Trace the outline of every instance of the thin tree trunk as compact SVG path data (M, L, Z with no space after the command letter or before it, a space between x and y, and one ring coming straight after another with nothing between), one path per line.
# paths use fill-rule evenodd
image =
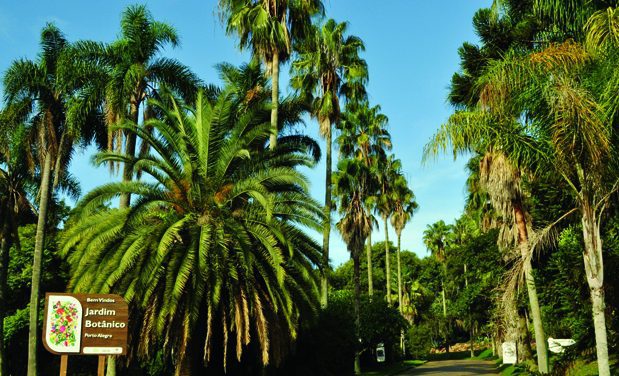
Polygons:
M359 255L361 254L362 250L355 250L353 254L353 262L354 272L353 276L354 288L354 302L355 324L355 331L356 339L360 337L360 259ZM354 368L354 373L357 375L361 373L360 360L360 353L359 349L355 349Z
M324 309L328 304L328 284L329 262L329 255L331 223L332 191L331 174L332 176L332 136L331 127L330 124L326 137L326 167L325 190L325 204L324 208L325 222L323 230L323 262L321 274L321 305Z
M402 287L401 264L401 256L400 258L401 250L401 234L402 233L398 232L397 237L397 266L398 288L398 298L399 310L401 314L402 312L402 300L403 296L402 291Z
M600 228L594 211L586 196L583 199L582 218L583 236L585 245L583 256L587 280L591 295L593 319L596 343L596 347L598 366L598 371L600 376L609 376L610 372L605 313L605 298L603 286L604 275L602 249L602 240L600 234Z
M449 330L449 326L447 320L446 298L445 292L444 279L442 279L441 282L441 294L442 298L443 314L445 321L446 334L445 332L446 339L446 351L448 354L450 349L448 336Z
M137 142L135 133L131 132L125 132L125 154L130 157L135 157L136 143ZM137 127L139 115L139 102L135 97L131 102L131 111L130 115L131 119ZM133 180L133 167L131 164L125 163L123 167L123 182L129 182ZM120 197L119 209L127 208L130 206L131 194L129 193L123 193Z
M106 360L107 362L106 372L106 376L115 376L116 374L116 357L114 356L107 356Z
M373 292L373 283L372 260L372 248L371 231L368 236L367 246L366 249L367 260L368 282L368 293L371 301L372 298Z
M549 372L548 365L548 354L547 345L544 332L536 286L532 271L532 265L530 260L527 255L529 245L528 240L528 233L525 214L521 204L515 202L514 207L515 219L518 230L519 245L522 259L526 262L525 269L525 280L529 302L530 311L533 321L535 336L538 369L540 373L545 374Z
M273 52L272 67L272 98L271 121L271 127L270 144L269 146L272 151L277 145L278 129L278 118L279 96L279 54L276 50Z
M472 316L469 312L469 325L470 347L470 354L472 359L475 356L474 351L474 332L473 334L474 329L474 325L472 318ZM465 284L465 288L468 288L468 275L467 264L465 263L463 267ZM469 309L470 311L470 306Z
M27 376L37 376L37 368L38 320L38 311L42 256L45 238L45 227L47 214L50 184L51 160L51 155L48 150L45 155L39 194L40 198L38 218L35 240L34 256L32 274L30 301L29 335L28 342L28 366Z
M9 253L10 249L8 237L9 238L8 223L5 223L4 230L2 234L2 238L0 240L0 376L4 376L7 375L7 360L4 337L4 319L6 314L7 300L7 282L9 258Z
M386 286L387 294L387 302L390 307L391 305L391 283L390 264L389 245L388 222L387 216L383 216L384 221L385 233L385 256L386 254L385 269Z
M62 159L64 151L66 135L66 131L64 131L61 136L60 140L54 168L54 175L52 187L52 192L56 190L60 182Z

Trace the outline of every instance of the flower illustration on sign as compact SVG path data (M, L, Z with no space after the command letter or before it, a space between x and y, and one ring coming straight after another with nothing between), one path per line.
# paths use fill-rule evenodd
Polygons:
M56 300L53 305L53 317L51 317L51 325L49 338L52 343L57 346L63 346L67 347L74 346L77 340L76 335L77 319L79 314L77 306L74 302L62 301Z
M79 301L73 297L65 295L49 295L46 317L45 342L50 350L60 353L76 353L80 351L82 307Z

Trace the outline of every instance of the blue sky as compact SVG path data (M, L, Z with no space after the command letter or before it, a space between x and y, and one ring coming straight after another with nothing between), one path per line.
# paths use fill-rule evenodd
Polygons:
M449 223L460 215L464 203L466 174L463 160L453 161L449 155L423 166L421 162L423 145L453 110L446 102L449 82L459 63L457 48L465 41L477 42L471 20L476 9L490 6L491 0L460 0L438 1L402 0L325 0L327 16L350 24L350 33L361 37L366 45L365 57L370 69L369 93L371 104L380 104L384 113L389 117L395 155L402 160L404 171L421 207L403 232L401 245L422 257L428 254L422 242L423 231L427 225L441 219ZM19 58L35 58L38 51L39 32L46 22L54 22L71 40L86 39L112 42L118 34L120 15L123 9L134 2L66 0L46 2L23 0L0 3L0 72L4 72L13 60ZM248 55L238 50L235 39L226 35L217 15L216 0L198 1L163 0L146 2L155 19L173 24L181 36L181 47L164 51L166 55L177 59L189 66L206 82L219 82L214 65L224 61L237 64L247 61ZM90 164L91 148L78 153L69 170L80 179L83 193L116 177L110 176L105 168L96 169ZM312 186L312 195L322 202L324 195L324 163L308 173ZM334 265L338 265L350 258L337 231L332 231L331 256ZM308 119L307 132L318 139L316 124ZM381 227L372 235L375 242L384 239L384 231ZM390 228L390 240L396 236ZM284 73L284 91L287 77Z

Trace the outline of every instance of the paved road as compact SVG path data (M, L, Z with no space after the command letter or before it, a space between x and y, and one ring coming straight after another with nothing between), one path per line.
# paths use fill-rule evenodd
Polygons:
M470 360L448 360L444 361L435 361L429 362L419 367L410 370L397 376L431 375L469 376L470 375L498 375L495 368L496 367L493 363L489 362Z

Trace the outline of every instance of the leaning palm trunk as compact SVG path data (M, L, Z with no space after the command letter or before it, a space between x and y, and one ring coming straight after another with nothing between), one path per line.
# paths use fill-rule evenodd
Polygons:
M549 372L548 365L548 354L545 336L535 282L532 272L532 267L531 260L527 256L529 246L528 237L528 233L526 225L526 218L521 205L514 205L515 221L518 229L519 239L519 244L522 260L526 263L524 266L525 282L528 295L530 312L532 317L535 334L536 348L538 369L540 373L544 374Z
M599 222L592 206L587 199L586 195L583 195L582 208L582 221L584 244L585 244L583 256L588 285L590 290L592 305L593 320L595 335L599 376L609 376L610 372L605 315L605 299L603 285L603 268L602 245Z
M321 305L323 308L327 306L328 302L328 283L329 261L329 248L331 224L332 191L332 185L331 181L332 173L332 135L330 123L325 136L326 138L326 168L325 191L325 205L324 210L325 222L323 230L323 262L321 276Z
M28 363L27 372L28 376L37 376L38 313L40 282L41 272L42 256L45 238L45 228L48 206L52 158L51 154L48 150L45 154L39 195L40 195L39 211L35 239L34 258L33 263L31 287L30 302L29 334L28 343Z
M389 243L388 224L388 220L387 216L383 216L384 221L385 233L385 253L386 257L385 266L386 288L387 292L387 302L390 307L391 304L391 286L390 279L391 281L390 266Z
M271 127L270 144L269 146L272 151L277 145L278 129L278 118L279 96L279 53L276 49L273 53L272 62L272 97L271 120Z
M372 247L371 232L368 236L367 247L366 246L367 252L366 250L367 261L368 283L368 293L371 301L373 293L373 283L372 260Z

